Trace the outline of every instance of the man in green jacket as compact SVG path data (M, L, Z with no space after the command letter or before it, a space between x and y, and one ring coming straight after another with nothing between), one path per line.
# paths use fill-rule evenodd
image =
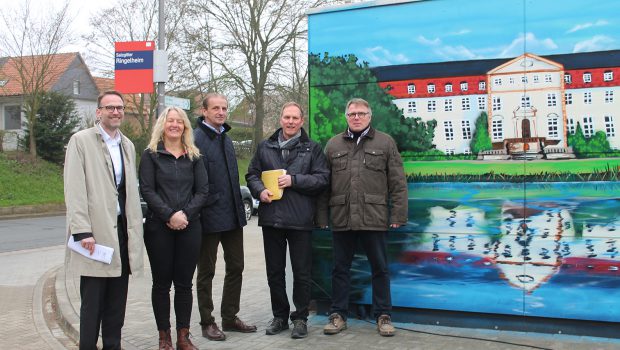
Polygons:
M332 273L332 305L328 323L324 328L324 334L335 334L345 329L349 301L350 279L350 269L358 240L366 252L372 273L372 291L373 309L379 334L383 336L394 336L394 328L391 323L391 300L389 271L386 248L387 228L397 228L407 223L407 185L401 158L395 142L389 135L376 130L370 125L372 112L368 102L355 97L346 104L346 115L348 127L346 131L333 137L328 141L325 151L331 171L331 190L321 202L316 222L323 227L328 227L328 206L331 220L331 228L333 232L333 247L334 265Z

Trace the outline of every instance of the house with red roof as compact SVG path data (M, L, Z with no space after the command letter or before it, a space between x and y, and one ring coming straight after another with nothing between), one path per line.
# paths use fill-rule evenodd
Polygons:
M77 111L85 125L94 119L97 101L99 92L92 76L85 62L78 52L62 53L51 55L51 61L48 56L0 57L0 130L4 131L4 149L15 149L17 144L17 137L23 135L25 116L23 112L23 105L24 97L30 89L24 92L21 76L36 75L41 65L45 64L49 67L46 71L45 78L39 81L44 91L55 91L71 96L75 102Z

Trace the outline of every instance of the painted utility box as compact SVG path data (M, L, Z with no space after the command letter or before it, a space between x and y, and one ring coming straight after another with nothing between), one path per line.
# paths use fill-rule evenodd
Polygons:
M409 184L409 225L390 233L389 253L393 306L400 307L574 320L620 322L620 22L620 2L611 0L593 2L541 0L438 0L430 1L380 1L309 11L310 133L321 144L346 128L345 102L352 97L362 97L372 105L372 125L394 137L401 151ZM317 232L314 247L314 298L326 300L331 292L331 241L329 232ZM370 270L362 258L354 260L352 302L371 305Z

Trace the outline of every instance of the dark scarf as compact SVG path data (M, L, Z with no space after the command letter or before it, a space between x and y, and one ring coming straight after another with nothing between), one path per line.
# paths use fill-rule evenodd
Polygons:
M278 137L278 142L280 149L282 153L282 158L286 161L291 149L295 148L299 143L301 134L301 128L296 135L287 140L284 140L283 135L283 130L280 130Z

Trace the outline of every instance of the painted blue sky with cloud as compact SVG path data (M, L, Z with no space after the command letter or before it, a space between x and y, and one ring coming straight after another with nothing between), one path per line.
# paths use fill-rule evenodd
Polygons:
M585 1L581 0L431 0L387 6L368 7L347 11L324 12L309 15L309 51L314 54L327 52L332 56L353 53L373 66L514 57L526 52L542 55L620 49L620 1L612 0Z

